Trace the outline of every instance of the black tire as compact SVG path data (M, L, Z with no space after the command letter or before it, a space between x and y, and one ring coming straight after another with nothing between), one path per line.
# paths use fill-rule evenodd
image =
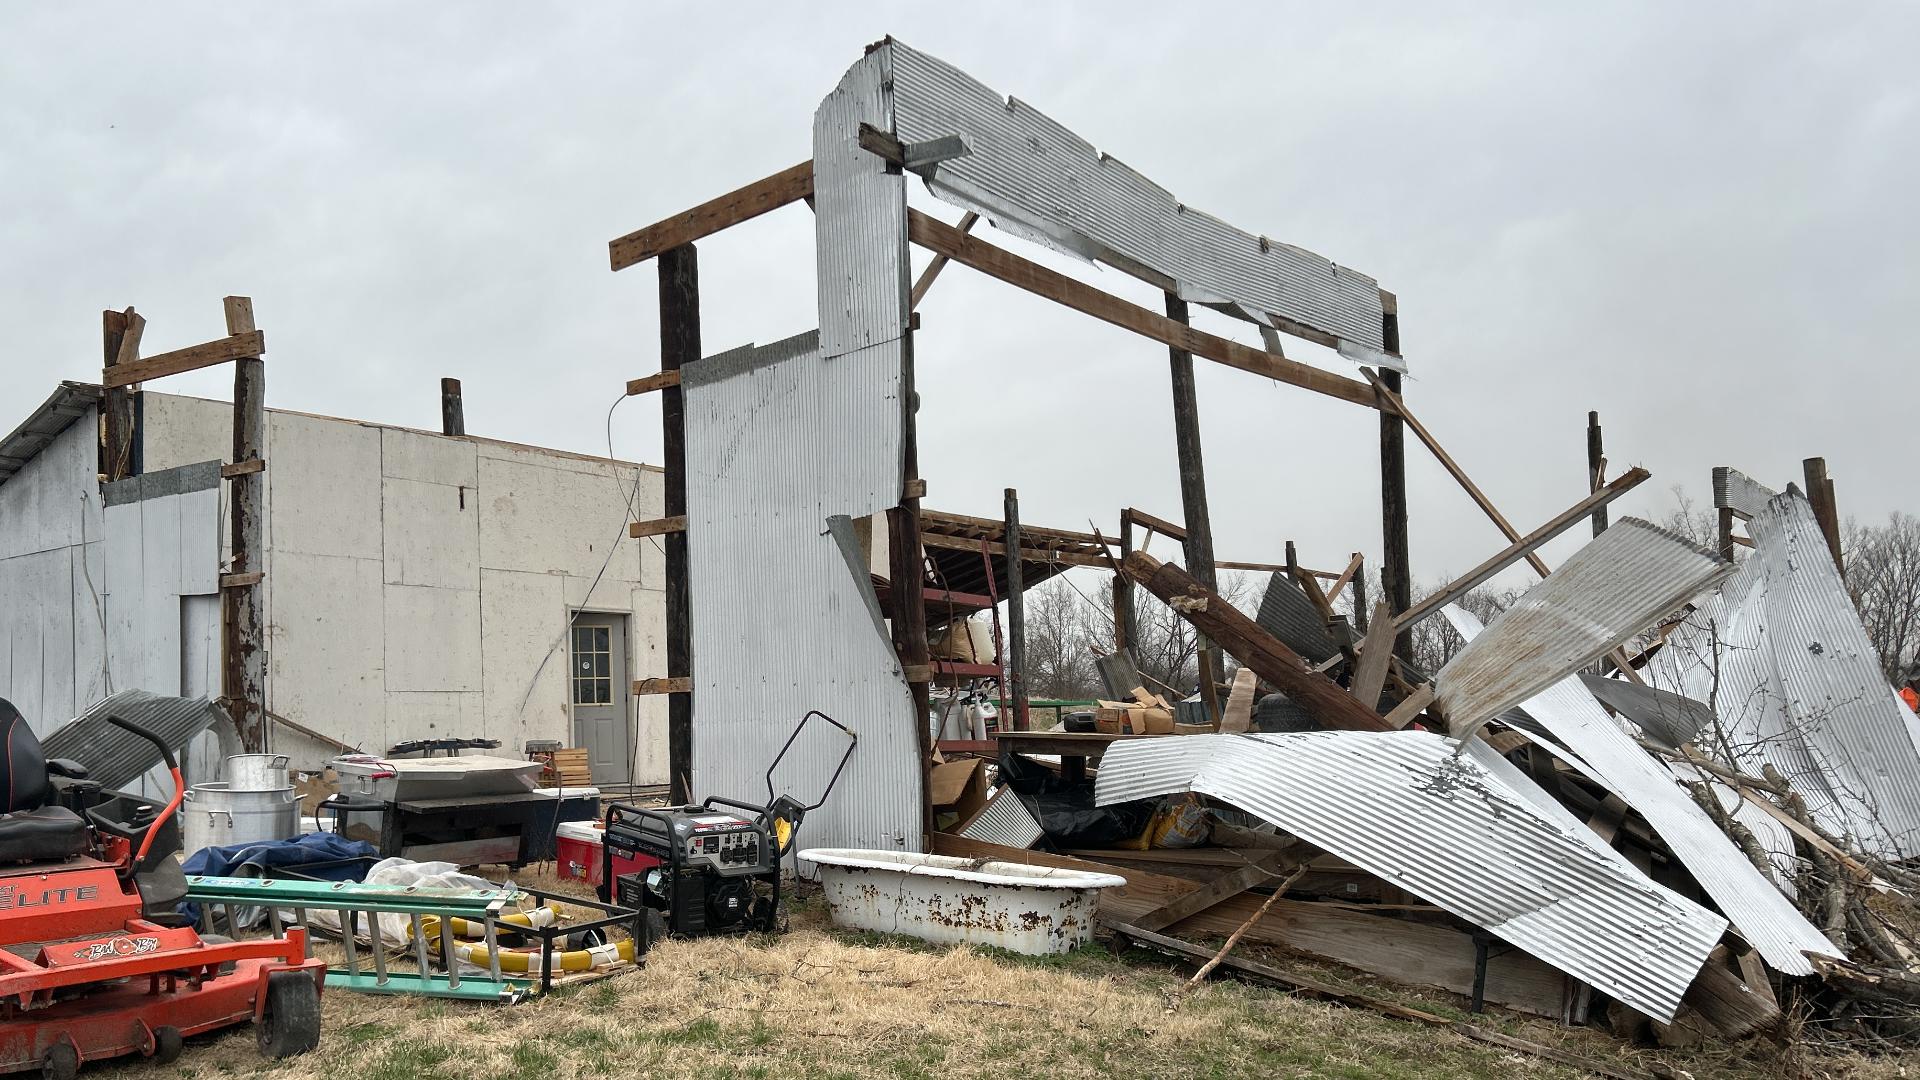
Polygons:
M44 1080L73 1080L77 1077L80 1065L78 1053L70 1043L62 1042L48 1049L42 1059L41 1074Z
M321 1020L318 990L312 976L304 971L281 971L269 975L263 1017L257 1026L258 1046L262 1055L276 1059L294 1056L314 1049L319 1043Z
M179 1029L168 1025L154 1029L155 1050L151 1058L155 1063L163 1065L172 1063L181 1055L184 1045L184 1039Z

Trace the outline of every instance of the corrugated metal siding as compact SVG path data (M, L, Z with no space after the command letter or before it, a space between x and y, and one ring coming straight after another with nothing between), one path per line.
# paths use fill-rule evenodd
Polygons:
M1808 809L1827 830L1851 836L1867 850L1892 857L1920 856L1920 756L1908 715L1885 678L1807 500L1795 489L1771 499L1748 524L1756 548L1737 576L1675 632L1647 669L1656 684L1702 699L1712 695L1724 737L1703 741L1727 763L1756 774L1771 763L1808 802Z
M1114 744L1103 759L1097 780L1097 801L1104 805L1187 789L1224 800L1480 926L1650 1016L1668 1020L1726 926L1725 920L1652 882L1588 830L1547 814L1471 756L1456 756L1454 741L1428 733L1315 732L1285 735L1200 735Z
M223 710L208 699L163 696L135 689L111 695L41 739L46 758L68 758L88 767L90 777L109 789L124 789L161 763L161 755L148 740L108 724L106 717L113 716L144 726L162 739L180 757L192 738L216 724L230 736L233 723ZM238 752L237 739L232 752Z
M1737 470L1727 467L1715 467L1712 471L1712 480L1714 492L1714 504L1716 508L1730 508L1750 518L1763 512L1767 504L1777 493L1753 480Z
M1436 676L1437 701L1457 734L1464 736L1476 725L1546 688L1619 645L1663 615L1668 614L1731 571L1732 565L1643 520L1626 517L1576 552L1570 559L1494 620L1487 632L1464 647Z
M1657 761L1631 739L1576 677L1566 677L1525 702L1527 713L1575 752L1596 772L1601 782L1643 816L1715 902L1773 967L1789 975L1810 975L1815 971L1803 951L1840 956L1828 940L1772 885ZM1475 615L1451 604L1443 612L1463 639L1473 641L1482 629Z
M1323 662L1338 654L1338 646L1329 632L1325 620L1297 584L1280 572L1271 575L1256 616L1256 623L1313 665Z
M902 487L903 362L906 313L904 177L886 175L872 155L855 149L860 121L888 129L888 55L879 49L854 66L815 116L820 333L703 360L684 369L695 696L694 793L763 798L765 769L803 713L817 708L857 731L859 745L826 805L808 816L802 839L810 846L920 850L923 813L922 773L912 701L891 644L874 624L867 575L853 572L828 526L832 516L864 517L898 504ZM817 725L794 747L775 778L776 791L814 800L845 747L836 731Z
M1181 203L1172 194L1025 103L1001 95L953 66L894 41L880 51L892 54L897 136L907 144L960 134L971 152L939 164L928 178L929 189L943 199L983 213L998 226L1065 251L1125 268L1138 266L1171 279L1180 295L1193 301L1236 305L1248 313L1273 313L1322 330L1363 348L1355 359L1404 370L1403 363L1382 353L1382 308L1375 280L1301 248L1254 236Z
M1035 816L1020 796L1009 788L1003 788L974 819L961 830L961 835L973 839L1019 848L1028 848L1040 840L1043 831Z
M1703 703L1656 687L1641 685L1590 673L1581 673L1580 678L1587 690L1602 704L1632 723L1649 739L1669 748L1675 748L1692 739L1713 721L1713 711Z
M69 426L87 413L101 397L99 386L66 381L57 386L51 396L0 442L0 485L4 484Z

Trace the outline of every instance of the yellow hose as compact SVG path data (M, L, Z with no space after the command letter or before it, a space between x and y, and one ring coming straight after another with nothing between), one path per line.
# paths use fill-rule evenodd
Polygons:
M558 921L560 914L558 907L549 905L522 912L507 913L495 920L496 927L514 927L532 929L542 928L553 925ZM455 917L450 920L451 929L456 937L471 939L482 939L485 935L485 923ZM422 918L423 932L430 938L439 935L439 917L429 915Z
M585 971L619 962L632 962L634 955L632 940L622 940L615 943L582 950L554 952L555 970L563 972ZM519 974L538 974L541 968L540 951L503 950L498 952L501 971ZM485 945L456 944L455 951L459 959L479 967L489 966Z

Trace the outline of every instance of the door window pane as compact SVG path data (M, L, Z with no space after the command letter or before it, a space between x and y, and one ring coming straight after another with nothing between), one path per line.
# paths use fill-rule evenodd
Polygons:
M574 626L572 630L573 661L571 675L573 701L575 705L606 705L612 702L610 666L611 654L610 627Z

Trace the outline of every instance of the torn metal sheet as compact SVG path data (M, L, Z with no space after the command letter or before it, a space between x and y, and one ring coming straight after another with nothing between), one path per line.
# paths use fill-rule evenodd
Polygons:
M1650 741L1671 749L1693 740L1700 731L1713 723L1713 712L1704 703L1655 687L1636 684L1583 671L1579 676L1587 690L1604 705L1631 723Z
M1002 787L974 818L961 828L959 834L968 838L1019 848L1030 848L1045 834L1036 817L1021 797L1010 788Z
M1718 720L1695 744L1717 759L1754 776L1773 765L1807 802L1809 812L1826 831L1850 838L1864 850L1896 859L1920 856L1920 756L1910 715L1887 682L1807 498L1791 487L1766 503L1748 524L1755 549L1738 574L1702 603L1671 635L1642 672L1651 684L1711 703Z
M1763 512L1768 502L1777 496L1777 492L1753 480L1737 470L1727 467L1715 467L1712 471L1712 481L1715 508L1729 508L1742 516L1750 518Z
M1337 732L1287 734L1198 735L1117 743L1107 750L1096 783L1096 802L1104 805L1189 790L1225 801L1478 926L1650 1016L1670 1021L1683 995L1728 924L1724 919L1651 881L1563 811L1554 814L1510 785L1525 782L1516 769L1487 766L1471 751L1457 755L1454 741L1428 732Z
M1787 975L1811 975L1815 970L1805 953L1837 957L1841 954L1760 871L1676 781L1672 774L1636 743L1575 676L1557 682L1524 702L1529 715L1579 756L1605 786L1643 816L1700 885L1769 964ZM1442 612L1462 638L1473 642L1483 629L1476 615L1450 604Z
M1167 191L1027 104L998 93L952 65L889 39L874 51L890 57L895 134L903 143L929 142L958 134L969 151L927 170L924 182L937 197L985 216L999 228L1070 254L1146 276L1186 299L1271 325L1270 315L1332 336L1348 360L1405 371L1404 361L1385 350L1381 294L1376 280L1298 247L1247 233L1182 203Z
M1437 702L1456 735L1464 739L1488 719L1530 697L1610 651L1731 572L1733 565L1644 520L1626 517L1580 549L1559 568L1529 590L1440 671L1435 680Z
M1257 624L1312 664L1320 664L1340 653L1339 644L1328 629L1326 620L1297 584L1284 573L1276 572L1271 575L1256 616ZM1352 634L1345 644L1354 644Z
M89 776L108 789L127 788L163 762L157 749L146 739L108 724L106 717L113 716L143 726L159 737L180 757L194 738L211 727L222 738L222 755L241 752L233 722L220 706L205 698L191 698L159 695L140 690L128 690L109 696L41 739L46 758L75 760L88 767Z
M769 346L737 350L683 367L694 678L699 736L694 740L693 786L696 796L762 797L765 771L801 716L816 708L858 732L859 743L829 801L808 817L808 837L819 845L920 851L925 821L919 726L902 668L878 615L865 560L854 556L849 521L896 506L903 488L908 298L904 179L857 145L860 124L891 128L889 56L878 50L854 65L817 111L813 129L820 330ZM843 748L836 739L800 740L780 765L773 788L811 803L831 777Z

